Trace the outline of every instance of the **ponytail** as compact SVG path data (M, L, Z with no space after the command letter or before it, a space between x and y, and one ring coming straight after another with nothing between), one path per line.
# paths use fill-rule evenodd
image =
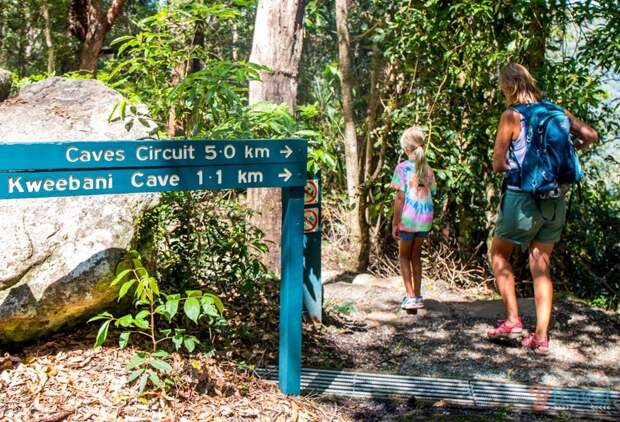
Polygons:
M416 125L405 130L402 135L400 141L401 146L407 155L409 160L413 161L415 165L417 178L419 183L425 184L428 173L428 165L424 146L426 143L424 129Z
M428 174L428 167L426 155L425 150L422 146L418 145L411 154L410 159L414 160L416 171L416 175L420 183L424 183Z

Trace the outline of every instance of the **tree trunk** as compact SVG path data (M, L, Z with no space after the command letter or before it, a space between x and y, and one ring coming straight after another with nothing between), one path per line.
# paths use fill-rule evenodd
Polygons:
M27 23L29 20L28 14L27 5L26 5L21 16L26 24L21 24L19 30L19 41L17 55L17 68L18 76L23 77L25 74L26 53L28 42L27 38L28 30L29 29Z
M532 1L531 10L532 15L531 18L529 32L529 37L530 43L528 48L527 63L528 68L534 75L539 76L542 72L545 61L546 41L547 36L546 31L547 29L544 21L546 18L547 11L545 1L541 0Z
M374 203L372 196L373 185L379 176L383 166L386 147L385 137L379 137L381 147L378 156L375 147L375 128L380 105L382 78L385 69L385 65L378 44L374 43L372 53L370 80L370 88L365 131L364 165L361 170L363 177L361 186L360 209L363 213L364 220L360 220L361 228L361 235L360 247L365 259L358 261L358 266L366 268L370 263L371 247L374 253L379 253L376 229L381 227L382 214L378 215L376 221L372 221L368 211L369 206ZM373 225L375 230L374 237L374 243L370 232Z
M110 5L109 9L104 13L101 6L101 0L73 0L70 6L68 18L68 31L78 39L83 42L80 54L80 69L95 74L97 67L97 61L100 54L107 34L118 17L121 13L126 0L113 0Z
M364 236L363 229L365 218L365 200L360 189L361 176L360 171L360 161L359 157L360 147L358 143L353 112L353 106L349 31L347 26L348 20L348 0L336 0L336 21L339 51L339 67L341 75L341 91L343 108L344 128L344 141L347 191L352 207L349 219L351 230L351 244L355 261L355 270L364 271L368 264L368 228Z
M42 0L42 13L44 20L44 31L46 46L48 51L47 70L48 74L54 73L55 69L55 59L54 46L49 15L49 6L47 0Z
M182 61L184 62L179 63L174 67L172 77L172 86L176 86L184 80L188 73L191 67L191 63L187 61ZM169 113L167 125L167 134L169 138L173 138L178 135L178 125L175 105L173 103L170 108Z
M98 58L104 43L105 35L104 31L94 30L88 32L85 42L83 43L80 55L80 70L86 71L93 74L96 73ZM93 28L97 26L97 24L90 26Z
M272 71L260 73L260 81L251 81L249 85L249 104L266 101L277 104L285 103L292 113L296 104L299 68L303 43L303 0L259 0L257 8L255 26L250 62L267 66ZM281 211L281 189L248 189L248 206L258 213L253 222L264 232L265 238L270 244L270 252L267 264L271 270L279 269L280 259Z

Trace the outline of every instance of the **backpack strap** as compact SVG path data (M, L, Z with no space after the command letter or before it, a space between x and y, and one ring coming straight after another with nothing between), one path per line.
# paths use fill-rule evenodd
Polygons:
M513 110L516 111L522 115L526 122L528 122L531 113L530 112L530 108L532 104L511 104L508 108Z
M526 129L528 128L529 110L530 104L513 104L508 107L508 110L512 110L515 111L521 115L521 120L525 121ZM509 143L508 153L513 162L516 163L519 180L520 185L521 174L522 170L521 165L518 160L514 151L513 140ZM502 183L502 192L506 192L508 183L507 178L508 174L507 172Z

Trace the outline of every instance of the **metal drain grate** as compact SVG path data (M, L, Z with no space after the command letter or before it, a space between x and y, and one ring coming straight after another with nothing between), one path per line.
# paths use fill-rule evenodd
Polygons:
M421 400L445 400L456 405L483 407L510 407L537 412L552 413L566 412L575 415L608 418L620 418L620 392L607 389L566 388L536 385L512 384L488 381L413 377L408 376L333 370L303 368L301 375L301 388L303 392L321 393L352 397L367 398L414 397ZM277 380L277 368L257 369L258 375L266 379Z

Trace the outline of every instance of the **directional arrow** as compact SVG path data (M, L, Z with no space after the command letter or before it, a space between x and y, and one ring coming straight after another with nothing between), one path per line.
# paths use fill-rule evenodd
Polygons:
M286 182L292 177L292 173L286 168L284 168L284 172L278 174L279 179L280 178L283 178L284 182Z
M280 150L280 153L285 155L285 158L288 158L293 152L293 150L287 145L285 145L284 149Z

